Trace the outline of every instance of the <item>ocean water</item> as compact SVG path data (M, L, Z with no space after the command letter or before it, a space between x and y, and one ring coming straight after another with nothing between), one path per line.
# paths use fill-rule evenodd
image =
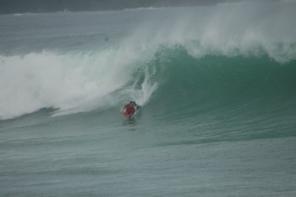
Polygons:
M32 14L34 13L4 15L0 17L0 196L171 196L204 196L208 197L251 196L296 196L296 11L296 3L291 1L223 3L211 6L195 7L131 9L118 11ZM133 121L127 122L119 115L120 107L129 100L134 100L143 106L141 114Z

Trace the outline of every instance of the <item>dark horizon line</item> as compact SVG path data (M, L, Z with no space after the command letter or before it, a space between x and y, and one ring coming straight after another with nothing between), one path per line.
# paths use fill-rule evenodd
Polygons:
M82 1L78 0L53 0L49 1L45 0L28 0L24 3L23 1L17 0L0 0L1 7L0 8L0 14L13 14L17 13L21 14L26 13L46 13L68 11L72 12L87 11L107 11L118 10L139 8L160 7L170 7L193 6L199 6L215 4L219 2L223 2L223 0L211 0L213 1L201 0L198 1L194 0L183 0L182 2L175 0L142 0L139 4L139 1L135 0L123 0L119 3L114 0L86 0Z

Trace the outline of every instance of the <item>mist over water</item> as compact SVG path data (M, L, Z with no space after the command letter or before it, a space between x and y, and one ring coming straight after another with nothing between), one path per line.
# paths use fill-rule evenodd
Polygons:
M296 20L296 4L292 1L244 1L197 7L130 9L119 11L0 15L0 186L0 195L25 196L185 196L295 196L295 159L296 95ZM124 122L119 112L122 105L130 100L134 100L143 107L141 115L133 122Z

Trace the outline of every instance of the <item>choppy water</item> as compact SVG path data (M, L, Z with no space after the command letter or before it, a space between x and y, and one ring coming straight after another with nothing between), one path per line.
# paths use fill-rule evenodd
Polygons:
M138 9L120 11L68 13L2 15L0 20L0 196L296 196L296 190L296 140L296 91L296 40L295 3L286 1L270 3L239 3L219 4L211 7ZM135 100L144 107L141 115L134 122L125 122L119 114L121 105L129 99Z

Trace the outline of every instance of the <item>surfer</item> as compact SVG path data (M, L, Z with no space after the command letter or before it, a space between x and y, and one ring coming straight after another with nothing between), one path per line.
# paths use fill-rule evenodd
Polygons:
M135 114L136 114L140 107L135 101L131 101L125 105L124 106L121 111L122 115L127 118L130 119L134 118Z

